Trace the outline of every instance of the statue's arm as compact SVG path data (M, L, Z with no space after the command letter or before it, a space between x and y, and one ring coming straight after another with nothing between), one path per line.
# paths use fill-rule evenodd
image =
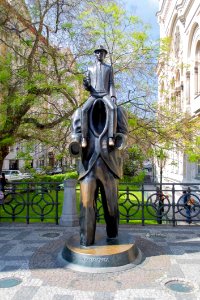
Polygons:
M70 154L74 157L80 156L81 152L81 140L82 136L81 125L81 110L80 108L76 110L72 117L71 132L71 138L72 140L70 144L69 143L69 148Z
M127 135L128 135L128 118L126 110L123 107L119 106L117 108L117 121L118 119L117 126L117 132Z
M72 138L79 138L77 137L81 136L81 108L78 108L74 113L72 117L71 130L71 134Z
M89 91L91 90L91 83L90 72L88 69L86 75L83 79L83 85L86 90Z
M114 80L113 70L111 66L110 68L110 72L109 81L109 93L111 98L115 98L116 100L116 94Z
M128 129L128 117L126 112L124 108L120 107L117 107L117 129L115 141L115 144L118 149L121 150L125 148L127 143Z

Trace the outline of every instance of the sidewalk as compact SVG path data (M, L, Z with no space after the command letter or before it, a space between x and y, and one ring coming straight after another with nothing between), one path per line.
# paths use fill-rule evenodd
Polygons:
M0 287L1 285L1 279L10 278L17 278L22 280L21 284L8 288L0 288L0 299L9 300L85 300L93 299L96 300L159 299L200 299L200 227L192 225L190 226L147 226L143 227L139 225L131 226L121 226L120 231L125 231L134 239L141 250L145 258L143 262L134 268L122 272L95 274L78 272L62 267L58 259L59 254L67 238L72 235L79 232L79 228L68 228L54 225L38 224L27 225L15 224L1 224L0 225ZM182 283L190 283L194 290L190 293L174 292L166 287L165 283L173 279L178 280Z

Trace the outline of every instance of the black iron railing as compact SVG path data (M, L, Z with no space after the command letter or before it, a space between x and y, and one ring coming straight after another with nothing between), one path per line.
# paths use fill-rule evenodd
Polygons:
M172 224L173 226L188 223L192 223L200 224L200 185L188 183L176 184L162 184L162 188L160 191L160 183L158 187L151 185L152 186L144 185L138 186L124 183L120 185L118 202L119 204L119 217L120 223L126 223L130 224L139 223L143 225L148 224ZM97 202L97 219L100 223L104 220L102 201L100 195ZM184 198L183 190L187 192L187 197Z
M162 184L162 188L160 191L160 185L157 187L153 185L133 185L129 183L121 183L119 187L119 195L118 199L119 207L119 219L121 224L140 224L144 225L151 224L170 224L175 225L191 223L200 224L200 185L188 183L178 184ZM7 184L5 191L3 200L0 200L0 222L11 221L25 222L28 224L31 222L53 222L58 224L62 211L62 205L64 197L64 193L63 186L58 183L20 183ZM96 207L97 222L104 223L104 216L102 202L100 195L99 196ZM77 201L79 201L80 191L77 185ZM184 189L187 194L187 201L186 203L183 193Z
M20 182L16 183L11 183L5 186L4 197L0 203L0 221L17 221L26 222L28 225L30 221L35 222L42 221L40 222L47 221L54 222L58 225L59 217L59 199L60 187L58 183L25 183Z

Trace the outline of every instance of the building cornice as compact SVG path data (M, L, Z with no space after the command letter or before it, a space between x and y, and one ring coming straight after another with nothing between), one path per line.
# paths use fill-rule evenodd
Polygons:
M181 12L179 14L179 20L183 23L181 24L185 25L185 22L188 14L194 2L194 0L189 0L191 1L185 0L183 0L181 4L176 5L176 8L177 12Z
M159 21L162 20L164 22L166 18L168 12L171 5L174 0L164 0L161 7L160 11L157 12L156 16L158 17Z
M165 5L167 1L168 0L164 0L162 4L161 8L156 14L156 16L160 16L163 12Z

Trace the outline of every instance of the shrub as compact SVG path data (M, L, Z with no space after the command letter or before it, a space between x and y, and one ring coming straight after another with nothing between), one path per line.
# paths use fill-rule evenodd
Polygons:
M145 173L144 171L140 171L139 174L138 174L134 176L129 176L125 175L121 181L122 182L124 182L136 184L142 184L144 181Z
M58 183L62 182L67 179L77 179L78 177L78 175L76 171L72 171L64 174L46 175L48 174L34 174L33 178L24 180L22 181L29 182L58 182Z

